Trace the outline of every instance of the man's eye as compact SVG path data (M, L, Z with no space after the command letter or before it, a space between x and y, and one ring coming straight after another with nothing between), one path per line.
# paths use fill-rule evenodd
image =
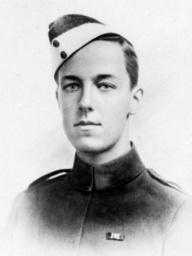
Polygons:
M63 90L67 92L73 92L79 90L80 86L79 84L75 83L71 83L63 86Z
M114 89L117 87L113 84L108 82L101 82L103 83L99 83L97 86L99 89L107 91L106 90Z

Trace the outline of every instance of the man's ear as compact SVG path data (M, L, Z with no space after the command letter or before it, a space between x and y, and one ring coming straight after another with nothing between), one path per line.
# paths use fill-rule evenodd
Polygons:
M131 92L130 107L130 114L134 114L136 113L139 106L143 97L144 91L141 87L136 86L136 87L133 88Z

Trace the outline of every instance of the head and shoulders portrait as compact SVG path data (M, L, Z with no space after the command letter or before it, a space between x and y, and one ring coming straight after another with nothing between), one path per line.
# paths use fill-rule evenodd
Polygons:
M191 220L191 214L190 197L183 192L177 185L164 179L157 171L147 167L144 163L135 143L131 140L130 127L132 116L136 114L143 99L144 89L139 82L139 58L132 42L126 37L108 25L93 17L82 14L64 14L49 24L47 44L49 44L52 59L53 75L55 82L55 95L62 121L63 129L69 141L75 150L75 154L72 168L55 170L33 181L25 191L21 193L16 201L9 227L9 232L12 240L10 250L16 253L11 255L73 255L88 255L92 256L101 255L157 255L162 256L181 255L173 248L183 234L191 234L183 231L183 223ZM184 255L190 255L187 248Z

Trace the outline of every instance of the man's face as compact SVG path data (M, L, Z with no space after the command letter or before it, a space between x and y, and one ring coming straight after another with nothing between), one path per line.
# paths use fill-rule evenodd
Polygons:
M133 96L130 87L130 80L125 65L125 58L121 47L118 43L105 41L94 41L74 54L60 69L58 75L59 84L57 94L58 101L62 114L64 129L70 141L77 151L84 152L103 152L120 142L125 132L125 127L128 120L127 117L130 111L130 103Z

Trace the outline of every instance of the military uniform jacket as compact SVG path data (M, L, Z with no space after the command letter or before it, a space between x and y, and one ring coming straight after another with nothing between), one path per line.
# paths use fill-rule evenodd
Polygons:
M122 255L120 256L150 255L175 255L172 249L166 254L166 243L169 238L169 233L177 219L178 213L185 203L185 198L184 194L171 184L165 181L143 165L134 146L128 153L108 163L96 166L93 166L83 161L76 155L72 170L59 170L51 173L33 182L17 201L9 230L11 234L11 239L9 236L9 243L10 255L23 255L27 256L40 255L52 256L63 255L71 256ZM99 190L96 186L94 176L96 172L103 178L108 180L107 187Z

